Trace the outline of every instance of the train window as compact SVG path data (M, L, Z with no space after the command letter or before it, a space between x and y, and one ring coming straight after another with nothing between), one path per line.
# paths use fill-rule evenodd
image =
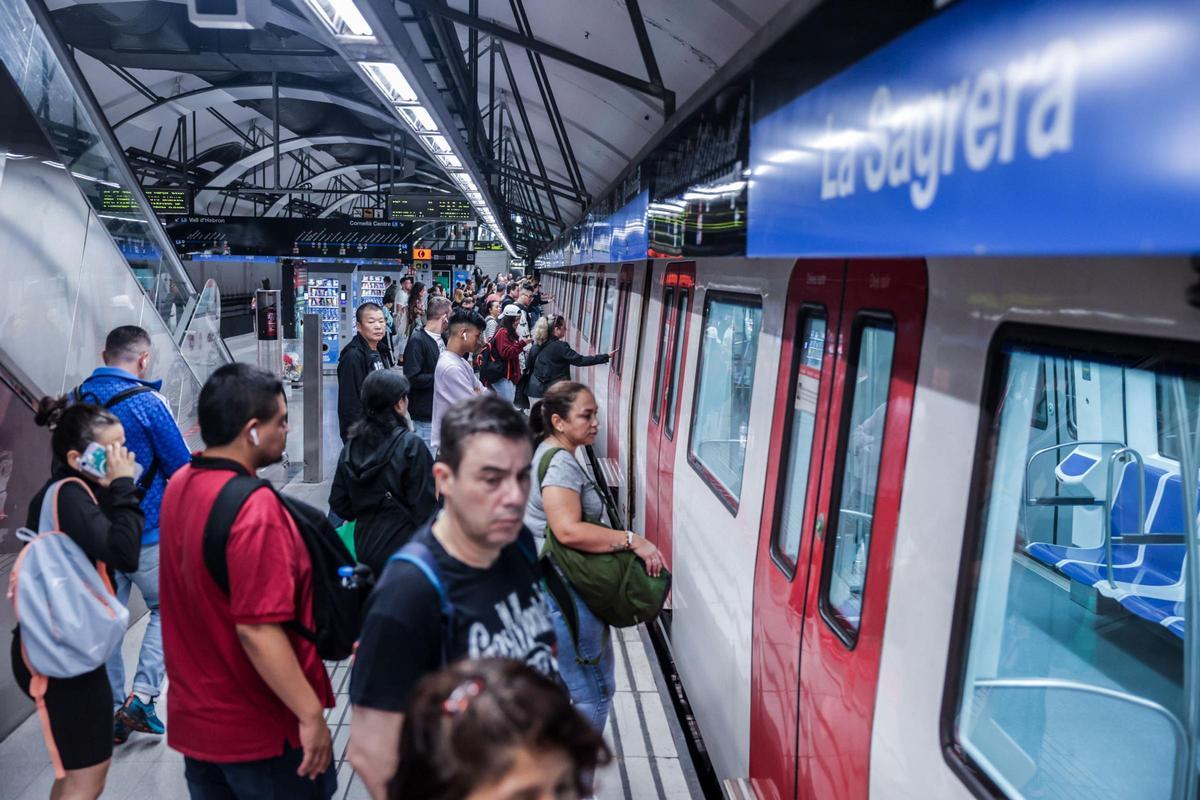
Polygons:
M610 282L597 275L595 282L595 290L593 314L593 322L589 340L593 343L594 348L598 351L602 351L602 339L599 334L603 327L602 313L608 304L608 297Z
M1160 456L1178 462L1181 457L1181 436L1178 426L1171 422L1178 418L1177 401L1170 379L1166 376L1158 376L1156 382L1156 421L1157 449ZM1200 399L1200 386L1188 383L1185 387L1187 407L1194 407Z
M604 285L604 296L600 326L601 330L599 338L598 352L610 352L613 348L613 338L616 320L615 320L618 292L613 291L613 281L606 281Z
M781 480L784 490L773 543L776 559L789 577L794 574L799 550L806 503L817 408L822 372L827 324L823 310L813 309L802 317L803 322L795 352L793 404L788 425L786 463L786 471Z
M663 362L667 355L667 347L670 328L670 315L674 305L674 287L668 286L665 290L662 308L661 332L658 350L660 355L656 367L651 410L654 422L658 423L661 418L661 406L660 401L662 396L663 382L664 377Z
M951 750L1008 797L1184 797L1189 747L1187 689L1197 677L1185 664L1185 639L1196 634L1188 606L1188 541L1195 541L1200 398L1200 370L1164 362L1159 354L1181 349L1112 339L1102 355L1045 347L1038 338L1007 336L993 361L989 435L982 436L980 499L974 525L983 534L963 583L969 604L964 607L967 636L956 686L947 693L948 721L957 746ZM1038 428L1037 388L1042 363L1068 364L1065 388L1078 399L1075 414L1049 415L1047 432Z
M729 508L736 513L741 492L762 309L760 299L713 293L707 293L705 303L696 392L692 414L688 458L689 462Z
M594 281L590 276L584 279L583 305L581 310L583 315L581 333L590 342L594 341L593 329L593 311Z
M681 365L683 354L683 344L684 334L687 328L687 317L690 311L690 292L685 288L680 291L675 312L676 322L672 350L672 361L668 378L665 408L666 417L666 434L669 439L673 439L675 430L677 414L675 413L678 384L681 378Z
M843 429L843 463L837 491L837 517L829 520L830 527L837 533L828 552L822 597L822 609L826 618L850 645L855 640L859 628L873 523L877 484L886 418L895 341L895 326L893 320L864 315L857 321L853 349L854 378L848 389L851 396L844 401L849 414Z
M624 345L628 319L630 290L632 285L628 282L621 282L619 286L617 304L617 321L615 327L615 339L610 350L614 347L620 348ZM619 353L611 363L611 367L620 377L623 367L623 359Z

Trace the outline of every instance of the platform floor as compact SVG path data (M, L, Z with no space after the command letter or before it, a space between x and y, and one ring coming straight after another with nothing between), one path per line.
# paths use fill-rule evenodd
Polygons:
M597 796L599 800L703 797L683 737L645 631L639 628L620 631L614 642L617 648L617 689L606 737L617 759L598 776ZM103 800L186 798L182 756L156 737L134 733L126 744L116 747ZM48 796L53 776L36 716L32 716L0 743L0 800L40 800ZM325 423L324 481L316 484L301 483L302 394L296 391L289 400L292 425L288 448L295 461L289 468L276 468L267 477L285 485L283 490L319 507L325 507L339 444L336 424L336 378L325 379ZM327 713L339 769L337 798L359 800L369 797L344 756L350 728L348 662L327 663L339 705ZM135 672L138 646L147 620L145 616L133 625L123 648L129 677ZM235 358L253 362L255 350L252 336L228 340ZM169 710L163 701L158 708L169 729Z

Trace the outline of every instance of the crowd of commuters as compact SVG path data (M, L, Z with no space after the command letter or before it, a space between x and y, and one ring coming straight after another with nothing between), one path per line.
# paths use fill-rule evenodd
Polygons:
M350 563L360 562L370 595L349 620L357 637L349 688L353 711L347 756L373 798L586 797L597 769L612 758L602 737L615 689L612 632L544 551L547 537L582 554L632 553L653 577L665 566L656 546L635 533L610 527L601 493L577 455L597 434L597 403L586 386L569 380L569 367L606 363L612 354L581 356L566 343L567 322L544 314L536 282L470 280L447 292L407 279L388 286L382 302L356 308L356 334L339 359L338 426L343 443L329 495L331 518L354 522ZM36 421L50 428L54 471L29 508L28 528L63 532L102 579L115 578L115 599L123 606L136 584L152 611L129 692L119 645L84 673L51 678L30 660L21 635L35 636L35 619L20 617L12 648L12 668L22 689L38 700L56 769L55 798L95 798L102 792L113 749L133 732L165 733L154 707L168 673L169 745L183 754L191 798L331 798L338 780L325 713L335 698L322 658L319 612L330 595L329 556L313 542L337 540L324 519L315 524L255 473L284 457L289 407L279 378L245 363L222 366L204 383L197 407L202 450L191 455L155 382L149 381L152 341L140 328L123 327L108 335L101 367L67 397L42 399ZM539 400L527 414L514 406L514 391L524 385ZM229 509L229 496L239 479L253 482ZM553 579L562 593L544 590Z

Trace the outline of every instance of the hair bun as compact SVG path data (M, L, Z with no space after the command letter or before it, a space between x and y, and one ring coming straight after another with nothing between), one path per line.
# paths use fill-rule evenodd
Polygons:
M34 418L35 424L41 427L46 427L52 430L57 426L68 406L68 398L64 396L57 397L43 396L38 402Z

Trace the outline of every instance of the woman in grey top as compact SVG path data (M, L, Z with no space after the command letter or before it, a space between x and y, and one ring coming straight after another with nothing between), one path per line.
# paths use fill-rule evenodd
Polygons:
M559 544L587 553L605 553L629 549L642 559L649 574L658 575L665 564L657 546L631 531L617 531L601 524L604 508L599 491L576 457L577 448L591 444L598 433L597 406L594 396L585 385L564 380L550 387L541 401L530 410L531 426L539 443L533 458L533 478L524 521L541 544L548 526ZM558 666L576 707L602 732L608 716L615 687L615 665L611 636L606 625L593 614L568 582L578 617L578 647L562 613L552 596L546 595L558 643ZM553 449L544 479L539 483L538 476L543 461Z

